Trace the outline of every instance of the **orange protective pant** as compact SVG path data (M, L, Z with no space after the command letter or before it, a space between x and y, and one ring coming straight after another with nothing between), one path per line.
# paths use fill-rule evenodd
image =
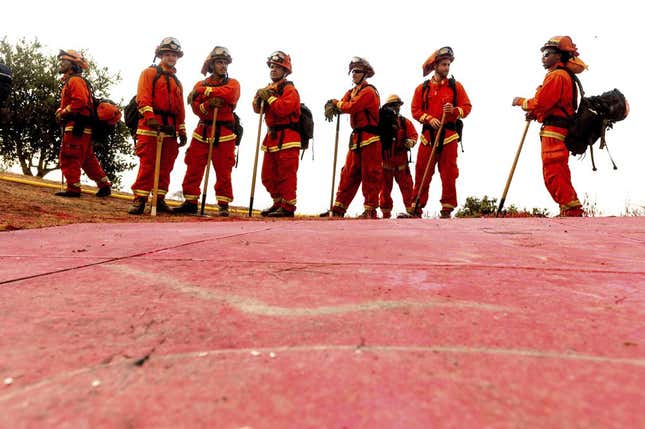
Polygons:
M235 141L228 141L226 142L218 142L217 145L213 145L212 158L212 164L215 171L215 182L214 186L216 198L219 205L228 205L233 199L233 193L231 177L231 173L235 163ZM200 194L200 187L205 171L207 161L209 145L208 143L200 142L193 138L185 155L185 163L187 168L182 185L184 197L187 201L198 201Z
M136 155L140 158L139 170L135 181L131 188L136 197L147 197L152 191L154 183L154 178L157 138L153 136L138 135L135 150ZM167 193L170 181L170 174L173 168L178 152L178 145L175 137L166 137L163 141L161 154L158 187L158 195L163 196Z
M358 189L361 185L364 198L364 208L367 210L372 210L377 208L379 203L379 195L383 182L383 170L382 165L381 142L377 141L361 148L358 150L349 150L346 158L345 165L342 167L339 185L334 206L334 210L343 214L352 201Z
M564 141L551 137L541 136L541 153L543 168L543 175L545 186L555 202L560 205L561 213L565 213L571 209L575 209L579 210L581 206L571 181L571 174L568 164L569 152L566 147ZM554 127L548 127L547 129L566 135L567 130L562 128Z
M442 151L435 156L435 162L431 165L423 187L421 187L423 176L431 154L432 149L431 145L420 145L418 150L415 174L414 199L418 194L420 197L417 209L419 210L425 207L427 203L429 195L429 186L437 164L442 184L442 194L441 199L442 209L452 210L457 206L456 181L459 175L459 170L457 165L458 143L455 141L443 146Z
M391 211L393 207L393 202L391 195L394 179L396 181L400 189L406 210L412 208L413 198L413 182L410 170L406 162L405 164L395 167L389 167L388 165L384 165L383 170L383 184L380 195L380 207L383 212Z
M64 132L60 153L60 161L61 169L67 183L67 190L71 192L80 192L81 185L80 178L82 169L90 179L96 182L99 187L111 186L106 175L94 153L91 141L91 134L84 134L80 136L75 136L70 132Z
M274 152L265 152L264 154L261 175L262 182L274 201L274 205L279 205L285 210L293 212L296 208L297 174L299 163L299 148L295 147Z

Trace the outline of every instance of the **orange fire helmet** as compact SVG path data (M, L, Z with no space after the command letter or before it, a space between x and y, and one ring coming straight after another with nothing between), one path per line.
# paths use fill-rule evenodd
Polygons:
M202 74L213 73L213 61L220 59L224 60L228 64L232 64L232 57L229 50L227 48L220 46L216 46L209 54L205 60L202 67L201 72Z
M386 100L385 105L391 104L395 104L402 105L404 104L400 97L399 96L395 94L392 94L388 96Z
M80 52L73 50L59 50L58 59L61 60L67 60L81 68L83 70L89 69L89 65Z
M568 53L572 56L578 56L579 54L575 45L572 40L570 36L554 36L547 41L540 49L542 51L549 48L553 48L559 50L559 51Z
M172 37L165 37L155 49L155 56L161 58L162 52L171 52L176 53L178 58L180 58L183 56L183 52L181 46L179 42L176 38Z
M427 76L430 72L434 70L437 62L442 59L448 58L452 63L454 60L454 53L451 47L446 46L434 51L422 65L423 77Z
M349 64L348 74L352 72L352 70L356 69L361 71L365 73L365 77L368 78L372 77L375 73L373 68L369 62L363 58L359 57L352 57Z
M291 60L290 56L282 51L275 51L268 57L266 62L267 66L271 66L273 64L283 67L287 72L287 74L292 73L292 67Z

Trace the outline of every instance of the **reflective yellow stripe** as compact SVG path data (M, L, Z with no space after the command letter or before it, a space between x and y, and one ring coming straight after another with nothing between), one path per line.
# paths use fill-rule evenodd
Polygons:
M140 190L134 189L133 192L134 195L137 196L147 197L149 195L150 191Z
M196 141L203 143L210 143L212 139L213 138L206 138L196 132L194 132L192 136ZM235 140L237 136L235 134L231 134L226 136L221 136L218 141L219 142L226 142Z
M542 137L552 138L557 140L564 141L566 137L564 134L553 131L547 130L541 130L540 135Z
M456 133L451 136L444 139L443 143L444 145L457 141L459 138L458 133L457 135ZM422 144L428 146L429 144L424 135L422 134L420 139Z
M205 91L204 92L204 96L209 96L213 89L211 88L213 87L207 87Z
M297 202L297 200L296 199L290 200L282 199L282 201L290 205L295 206Z
M375 210L376 208L376 207L368 205L364 205L364 209L367 210Z
M464 114L463 109L461 107L457 107L458 111L459 111L458 118L463 118Z
M277 97L273 96L271 96L267 101L268 104L270 105L277 100Z
M216 195L216 199L219 203L219 201L223 201L229 203L233 201L233 199L228 197L222 196L220 196Z
M442 208L446 208L453 209L456 207L450 204L444 203L442 203Z
M277 146L271 147L266 147L264 144L262 147L262 151L267 152L267 151L271 153L277 152L283 150L294 148L300 148L301 146L301 142L297 141L299 142L291 142L283 143L283 144L281 148Z
M560 209L564 209L565 210L573 208L580 207L581 205L580 201L576 199L577 200L572 200L572 201L566 204L562 205L560 205Z
M185 194L184 195L184 199L187 201L196 201L199 199L199 195Z
M157 132L152 130L148 130L138 129L137 130L136 134L139 135L148 136L157 137Z
M201 103L199 106L199 110L203 113L207 113L207 109L205 107L205 103Z
M145 112L152 112L154 113L152 106L144 106L138 110L142 116Z
M380 140L379 136L374 136L366 140L361 141L359 146L361 147L361 148ZM355 143L354 143L350 145L350 150L354 150L357 148L357 144Z
M83 129L83 133L86 134L92 134L92 129L87 127ZM68 126L63 130L66 132L70 132L72 131L74 127L72 126Z
M179 125L178 128L180 130L185 130L186 128L185 123L184 125L183 123Z
M346 207L341 203L337 201L334 202L334 207L338 207L344 210L346 210Z

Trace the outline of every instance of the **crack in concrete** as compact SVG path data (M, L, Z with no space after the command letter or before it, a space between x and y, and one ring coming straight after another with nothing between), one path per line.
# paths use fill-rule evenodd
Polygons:
M536 359L569 360L598 364L627 365L638 367L645 367L645 359L633 358L621 358L578 353L543 350L461 346L457 345L447 346L405 346L365 345L359 348L355 345L309 345L307 346L284 346L256 348L203 350L163 355L155 355L155 360L160 361L168 360L203 359L209 356L234 355L245 356L258 356L283 353L304 352L308 353L319 352L329 353L330 351L349 352L353 355L368 353L427 353L436 354L489 355L513 358ZM136 360L128 360L80 368L52 375L32 384L20 387L16 386L11 392L0 396L0 402L8 401L22 394L27 394L38 389L52 384L59 383L77 376L105 369L124 367L132 367Z

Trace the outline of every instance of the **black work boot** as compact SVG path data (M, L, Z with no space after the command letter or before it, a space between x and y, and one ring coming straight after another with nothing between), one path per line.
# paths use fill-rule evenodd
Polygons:
M198 206L196 202L186 200L180 206L173 209L173 213L178 214L197 214L198 210Z
M133 200L133 201L128 213L134 215L139 215L143 214L147 200L147 198L138 197Z
M229 214L228 205L224 205L220 204L218 206L218 210L217 217L229 217Z
M157 208L157 212L160 213L167 213L171 214L173 213L173 209L167 205L164 198L159 198L158 197L156 206Z
M80 191L78 192L76 192L67 190L65 191L60 191L55 193L54 195L56 196L68 198L79 198L81 195Z
M106 197L111 195L111 186L107 186L99 188L95 195L98 197Z
M270 207L265 209L260 212L261 216L265 217L277 211L280 207L280 206L275 204Z
M377 213L375 209L366 209L362 214L357 217L360 219L377 219Z
M440 212L440 218L443 219L450 219L452 210L448 209L442 209Z
M338 217L343 218L345 214L338 211L333 210L329 211L329 210L319 214L319 217Z
M283 208L284 207L279 207L278 209L268 215L268 217L274 218L285 217L294 217L294 213L293 211L289 211Z

